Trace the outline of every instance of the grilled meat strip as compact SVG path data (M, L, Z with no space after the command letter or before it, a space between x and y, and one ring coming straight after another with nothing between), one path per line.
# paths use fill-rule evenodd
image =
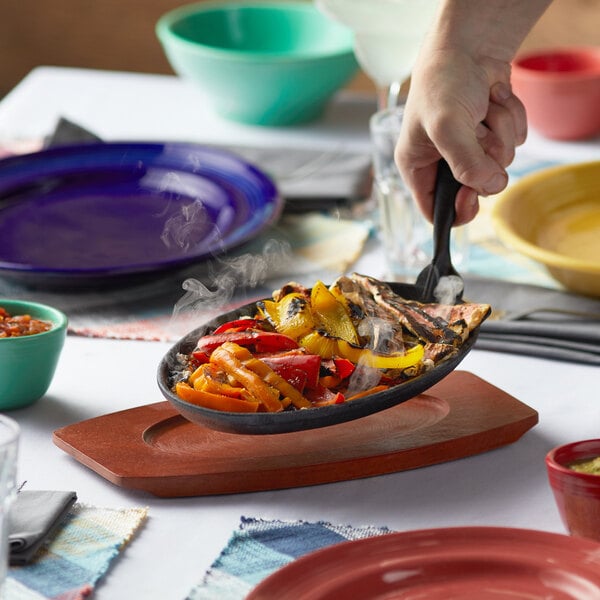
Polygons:
M425 368L429 368L444 359L455 354L460 346L474 329L488 316L491 310L490 305L469 303L457 305L425 304L405 299L397 294L385 283L370 277L354 273L350 276L341 276L331 285L345 296L353 323L363 344L379 352L386 353L403 350L408 346L419 343L424 346L425 354L424 358ZM291 283L273 294L275 300L292 291L310 295L309 290L303 286Z
M417 338L426 342L456 345L462 341L461 331L456 331L448 326L448 322L439 316L429 314L419 303L408 301L397 294L386 284L370 277L357 274L353 274L351 278L365 288L373 297L376 303L399 320L402 325Z
M292 293L296 293L300 294L309 299L311 294L310 289L297 282L289 282L277 290L273 291L272 296L273 300L277 302L279 301L288 294Z
M448 316L450 307L441 307L437 305L422 304L415 301L408 301L397 294L386 284L370 277L357 274L351 276L370 293L378 304L400 321L406 330L422 341L449 344L455 346L460 344L468 335L467 325L462 319L456 320L450 325L448 320L441 315ZM436 307L434 311L430 310L432 306Z

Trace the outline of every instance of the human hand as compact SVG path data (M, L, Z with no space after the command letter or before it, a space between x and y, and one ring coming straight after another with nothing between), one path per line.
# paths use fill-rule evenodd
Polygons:
M467 54L445 53L435 60L430 57L422 70L416 69L404 115L402 131L396 150L396 161L404 180L411 189L423 213L432 220L433 198L438 162L443 155L450 166L456 179L463 184L456 197L456 225L466 223L475 217L479 208L478 195L485 196L500 192L508 183L506 168L513 160L516 146L525 142L527 130L526 114L523 105L510 89L510 65L486 58L479 63Z
M499 193L509 183L506 168L513 160L516 147L524 142L527 134L527 122L524 106L512 92L510 84L510 62L526 32L547 5L550 0L532 0L528 3L506 0L484 4L477 0L446 0L433 31L425 42L414 69L400 136L396 148L395 158L401 174L425 216L432 220L434 191L438 162L441 157L446 159L456 179L463 184L456 197L456 225L467 223L476 216L479 206L478 196Z

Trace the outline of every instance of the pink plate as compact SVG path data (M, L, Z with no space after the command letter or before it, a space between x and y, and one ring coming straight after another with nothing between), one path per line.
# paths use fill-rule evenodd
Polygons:
M293 598L297 600L338 600L342 598L393 600L494 600L498 599L559 600L600 600L600 545L590 541L541 531L496 527L466 527L402 532L342 543L314 552L294 561L266 578L252 591L246 600L264 600L276 598Z

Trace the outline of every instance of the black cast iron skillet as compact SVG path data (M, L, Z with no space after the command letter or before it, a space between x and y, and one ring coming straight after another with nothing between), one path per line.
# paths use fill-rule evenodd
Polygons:
M161 361L158 372L158 384L163 394L184 417L193 422L211 429L238 434L277 434L330 426L360 418L392 407L408 400L427 390L454 370L472 348L477 338L478 329L474 330L455 355L441 362L425 373L391 388L345 403L309 409L287 411L276 413L237 413L212 410L184 402L172 391L172 375L178 354L188 354L194 349L199 338L223 323L244 316L255 316L256 302L252 303L222 315L189 333L174 345ZM414 285L402 283L388 283L393 291L408 300L431 302L431 282L424 288L422 277ZM448 202L453 202L458 187L453 178L447 176L449 169L439 168L434 210ZM437 228L435 234L443 238L445 242L435 244L448 253L447 260L438 261L432 277L436 280L445 275L457 275L452 268L449 256L449 230L453 219L446 219L446 226ZM441 263L448 265L438 269ZM446 177L441 177L442 172L446 172ZM460 295L454 301L460 301Z
M182 400L171 390L173 369L177 362L176 358L179 353L188 354L194 349L199 338L219 325L242 316L254 316L257 304L253 302L240 308L221 315L189 333L176 343L163 358L158 368L158 385L165 398L188 420L208 428L230 433L245 434L277 434L330 426L360 418L392 407L408 400L427 390L455 369L471 349L477 337L477 331L473 332L457 354L439 363L429 371L395 387L354 400L340 404L308 409L287 411L276 413L238 413L213 410L190 404ZM389 283L392 289L407 299L419 300L418 291L414 285L395 283Z

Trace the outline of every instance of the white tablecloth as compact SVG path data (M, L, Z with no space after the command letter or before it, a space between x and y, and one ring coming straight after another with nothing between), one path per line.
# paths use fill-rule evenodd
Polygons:
M156 368L168 344L68 337L54 380L46 397L34 406L11 413L23 428L18 473L29 489L75 489L82 502L103 506L149 506L149 520L94 593L98 600L144 598L161 600L185 598L228 540L242 515L278 519L324 520L342 524L387 526L397 530L468 525L496 525L564 532L546 479L544 456L553 445L600 436L600 375L597 368L474 350L461 365L539 411L540 423L514 444L484 454L431 467L360 480L288 490L199 498L161 499L114 486L54 446L51 433L59 427L110 412L162 400L156 384ZM340 144L364 149L368 147L368 118L372 104L349 97L339 99L322 121L300 129L268 130L226 123L204 111L199 92L173 77L49 68L35 70L0 103L0 139L37 140L52 129L58 116L66 116L97 132L105 139L172 139L234 143L296 143L311 146ZM564 144L545 142L533 136L523 152L549 159L578 160L600 157L599 143ZM375 258L368 263L377 270Z

